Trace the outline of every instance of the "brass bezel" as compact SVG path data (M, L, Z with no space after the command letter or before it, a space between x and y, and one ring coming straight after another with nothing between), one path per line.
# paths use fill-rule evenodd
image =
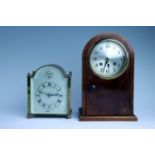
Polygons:
M103 39L99 41L91 48L89 58L89 64L92 72L97 76L105 80L109 80L114 79L120 76L124 73L128 66L129 62L129 56L127 50L123 44L119 41L115 39ZM100 75L96 72L94 70L92 66L90 58L91 58L92 51L95 46L101 42L105 41L106 40L116 42L118 44L124 49L126 57L124 64L122 67L123 68L119 71L121 72L119 72L115 75L109 76L104 76Z

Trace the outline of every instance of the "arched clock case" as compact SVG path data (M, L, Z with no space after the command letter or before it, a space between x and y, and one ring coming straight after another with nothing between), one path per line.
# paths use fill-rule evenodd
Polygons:
M27 78L27 92L28 96L27 111L27 117L30 118L34 116L45 117L54 117L63 116L69 118L71 118L71 112L70 97L71 83L71 79L72 73L67 74L64 69L60 66L55 64L52 64L48 65L42 66L35 71L32 72L32 74L28 73Z
M132 48L126 40L120 36L116 34L110 33L103 33L94 37L88 42L84 48L82 58L82 108L79 109L79 119L82 121L136 121L137 117L134 114L133 108L134 88L134 52Z

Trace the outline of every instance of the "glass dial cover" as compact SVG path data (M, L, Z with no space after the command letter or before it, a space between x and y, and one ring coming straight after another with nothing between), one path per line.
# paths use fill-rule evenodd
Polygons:
M119 76L124 72L127 67L128 63L128 54L126 49L122 43L116 40L112 39L105 39L96 44L92 49L90 53L90 66L94 74L104 79L111 79L115 78Z

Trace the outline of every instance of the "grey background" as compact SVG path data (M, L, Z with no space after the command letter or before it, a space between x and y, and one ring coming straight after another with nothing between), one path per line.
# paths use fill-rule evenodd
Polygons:
M0 27L0 90L0 128L155 128L155 104L154 100L155 96L154 86L155 66L155 27ZM81 105L81 57L83 48L89 39L101 32L113 32L121 35L126 38L133 47L135 52L135 94L134 99L135 109L135 113L138 117L138 122L78 122L78 109ZM31 72L41 66L48 64L57 64L63 67L68 73L71 69L73 73L72 82L72 108L73 112L72 119L69 120L64 118L36 118L28 119L26 118L27 104L27 81L26 76L28 72Z

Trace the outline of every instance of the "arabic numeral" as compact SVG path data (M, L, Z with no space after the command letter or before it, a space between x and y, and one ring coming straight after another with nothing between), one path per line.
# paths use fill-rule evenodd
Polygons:
M106 48L110 48L110 45L108 44L107 43Z
M104 72L104 68L102 68L99 70L103 73Z

